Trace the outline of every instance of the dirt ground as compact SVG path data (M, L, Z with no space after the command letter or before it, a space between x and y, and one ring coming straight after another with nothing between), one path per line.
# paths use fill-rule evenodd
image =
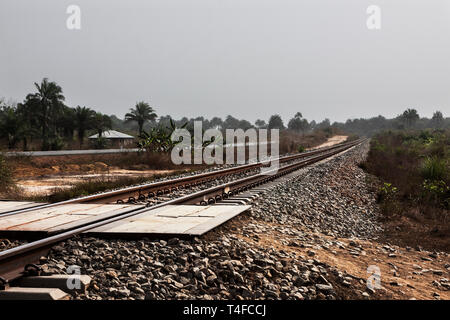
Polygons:
M176 170L142 170L140 171L115 168L108 171L107 172L82 174L47 175L39 177L19 178L16 184L23 192L24 196L42 195L42 196L51 194L56 188L60 189L69 188L78 183L88 181L92 179L116 179L122 177L146 177L150 178L156 175L172 174Z
M335 135L335 136L328 138L329 139L325 142L313 148L309 148L308 150L316 149L319 148L328 147L344 142L348 137L349 136L341 135Z
M450 254L443 252L438 253L396 246L372 241L344 238L335 238L300 227L308 241L298 243L297 237L288 235L282 232L285 226L258 220L257 224L265 225L267 232L255 238L235 231L242 230L244 224L249 223L249 215L242 215L222 226L220 232L232 232L245 241L256 247L274 248L288 252L293 252L299 257L310 259L316 259L341 272L352 280L349 286L345 286L339 281L332 281L334 277L330 278L340 297L346 299L370 299L433 300L437 299L450 300ZM367 288L367 281L371 274L367 272L369 267L380 269L380 287L372 291Z

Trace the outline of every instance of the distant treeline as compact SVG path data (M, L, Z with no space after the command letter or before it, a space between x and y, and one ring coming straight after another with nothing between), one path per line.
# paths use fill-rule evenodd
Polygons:
M450 117L445 118L441 111L435 111L431 119L424 117L421 118L416 109L407 109L400 115L392 119L387 119L380 115L377 117L366 119L361 118L357 119L348 120L344 123L340 123L336 122L332 124L333 127L341 129L346 132L356 134L362 136L372 136L379 132L387 130L401 130L408 129L406 130L415 129L419 130L428 129L441 129L450 128Z
M107 130L112 129L137 136L152 128L171 127L171 121L178 127L185 125L188 130L192 130L194 121L202 121L204 131L210 128L225 129L237 129L262 128L288 130L304 135L315 130L334 129L351 134L370 136L377 132L388 129L408 129L443 128L450 127L450 118L445 118L440 111L436 111L431 119L421 118L415 109L407 109L404 113L393 119L387 119L381 116L368 119L358 119L348 120L344 123L331 123L328 118L318 123L304 119L301 112L297 112L286 124L278 114L272 115L267 121L259 119L254 123L228 115L225 119L217 117L210 119L204 117L173 119L168 115L158 117L154 109L146 102L137 102L134 108L121 119L114 115L106 115L84 106L70 107L65 104L65 99L62 88L54 82L45 78L39 83L35 83L36 92L28 94L22 103L8 102L4 99L0 99L0 136L2 149L13 149L56 150L66 148L85 148L85 139L88 134L98 133L99 138L95 142L97 147L103 147L105 142L101 134Z

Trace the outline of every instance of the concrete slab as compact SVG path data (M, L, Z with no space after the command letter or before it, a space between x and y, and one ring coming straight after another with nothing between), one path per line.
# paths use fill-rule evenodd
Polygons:
M0 300L70 300L70 295L63 291L59 289L51 288L33 288L15 287L11 287L4 290L0 290Z
M86 224L100 218L105 218L113 216L117 214L133 211L145 207L141 205L122 204L120 205L98 204L67 204L53 207L38 209L31 211L3 217L0 216L0 235L5 236L23 233L34 233L45 234L61 232Z
M251 205L215 205L207 206L185 205L171 205L156 209L112 223L86 232L87 235L124 237L163 236L200 236L232 218L249 209Z
M1 200L0 203L0 214L19 210L38 206L45 205L45 203L32 202L24 201L17 201Z
M246 205L247 201L241 200L230 198L228 199L222 200L217 204L231 204Z
M51 276L30 276L21 278L14 284L20 287L43 288L57 288L67 292L74 290L74 291L85 292L89 286L91 281L90 277L86 275L53 275ZM76 280L78 280L77 284L80 286L73 286L70 284L74 284Z

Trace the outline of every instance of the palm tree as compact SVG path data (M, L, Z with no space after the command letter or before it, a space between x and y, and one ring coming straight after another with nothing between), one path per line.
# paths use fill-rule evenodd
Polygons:
M17 142L21 137L22 133L22 123L17 113L16 112L16 108L11 106L2 107L0 114L0 137L4 137L8 142L8 148L11 149L15 147Z
M402 117L405 122L406 122L406 126L409 128L413 126L418 119L420 118L418 113L417 110L408 108L408 109L403 112Z
M434 112L431 120L433 127L437 128L441 128L443 123L444 119L442 112L438 111Z
M28 148L28 141L32 141L33 137L39 137L40 133L40 126L37 118L35 113L31 110L27 104L18 103L17 107L16 112L21 122L22 129L22 133L21 137L23 142L23 149L25 152Z
M81 148L83 143L86 131L92 128L95 112L89 108L77 106L75 110L75 124L77 131L79 143Z
M112 128L112 123L110 117L106 115L100 113L96 113L93 117L92 124L93 129L95 129L98 135L99 140L101 137L103 132L107 130Z
M49 136L50 134L54 135L57 123L57 117L61 114L63 107L65 98L63 95L61 87L54 82L49 82L47 78L44 78L40 84L34 83L37 90L36 93L27 95L25 103L31 108L29 109L36 112L42 131L43 149L47 149Z
M62 136L69 140L73 140L74 132L76 128L76 119L75 117L76 113L75 109L65 106L64 106L58 120L58 130Z
M135 121L138 123L139 131L139 135L141 135L143 131L143 127L146 121L154 121L157 117L156 112L155 114L154 109L147 103L142 101L137 103L134 109L132 108L131 107L130 112L125 115L125 122Z

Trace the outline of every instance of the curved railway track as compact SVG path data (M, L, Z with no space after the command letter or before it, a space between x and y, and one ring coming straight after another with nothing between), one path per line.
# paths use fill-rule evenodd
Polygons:
M281 158L280 162L302 159L285 165L278 169L268 170L239 179L185 195L148 207L141 208L124 214L120 213L114 216L97 220L64 232L0 252L0 287L24 275L30 269L36 268L34 263L38 262L40 257L46 255L53 245L89 230L167 205L184 204L191 204L210 205L216 203L247 190L261 185L299 169L337 154L365 141L361 139L327 148ZM64 204L79 203L94 203L122 199L133 194L142 195L145 191L147 198L152 195L148 193L160 190L177 190L175 188L190 186L195 183L201 183L209 179L214 179L220 176L262 167L267 165L270 161L264 161L256 163L175 179L142 185L71 200L31 208L8 213L6 215L19 213L46 207Z

